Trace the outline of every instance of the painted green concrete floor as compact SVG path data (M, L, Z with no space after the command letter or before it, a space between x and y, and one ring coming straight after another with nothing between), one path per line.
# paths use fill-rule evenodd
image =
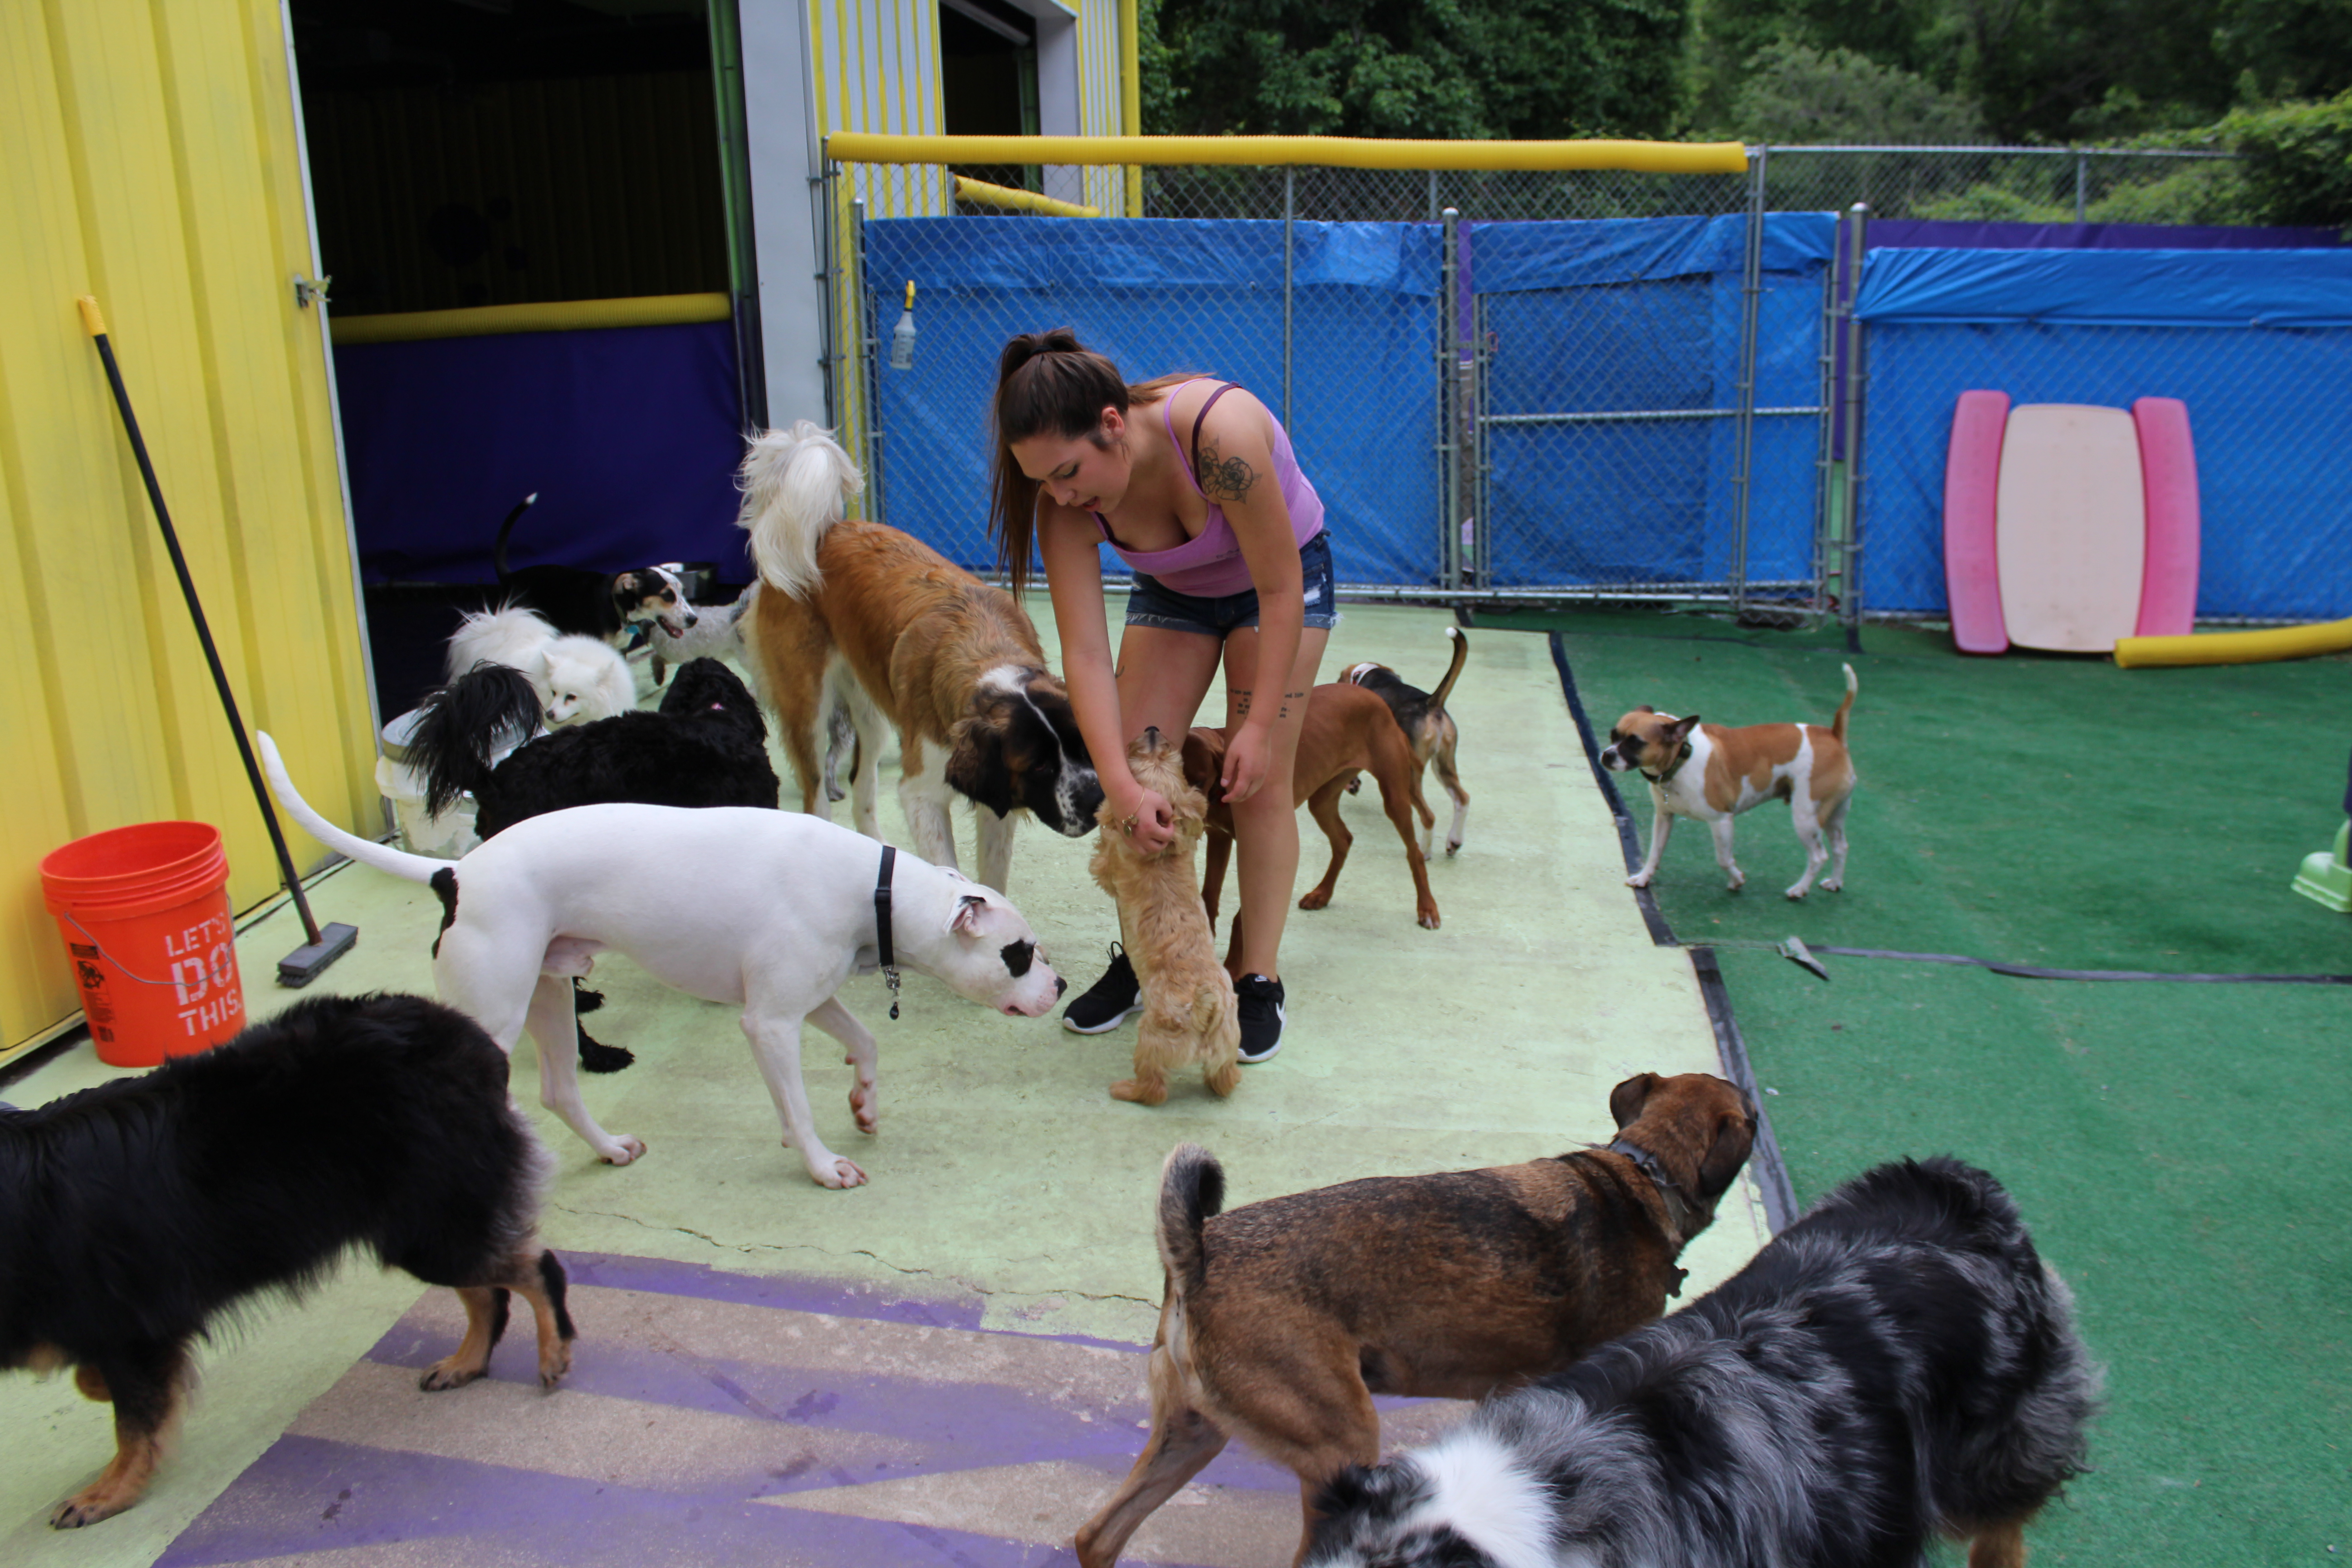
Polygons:
M1370 788L1344 805L1357 844L1329 910L1292 915L1283 955L1291 1018L1283 1051L1222 1103L1189 1084L1151 1110L1110 1100L1106 1086L1127 1071L1129 1031L1084 1040L1045 1020L996 1017L911 974L894 1024L878 977L852 982L844 1000L880 1035L881 1131L866 1140L850 1125L847 1068L813 1047L805 1074L827 1139L864 1165L872 1184L845 1193L815 1188L786 1150L730 1011L669 993L621 959L600 963L597 1037L637 1051L635 1068L586 1084L600 1121L646 1140L649 1155L627 1169L604 1167L551 1115L539 1122L561 1165L542 1228L555 1249L661 1259L741 1273L824 1278L866 1294L976 1304L981 1328L1140 1344L1150 1338L1160 1286L1148 1222L1160 1162L1177 1141L1203 1142L1225 1163L1234 1204L1370 1174L1472 1167L1538 1157L1608 1136L1607 1090L1634 1071L1717 1070L1714 1041L1686 957L1653 946L1627 891L1614 828L1587 767L1542 637L1474 631L1468 666L1452 699L1472 804L1464 851L1430 867L1444 928L1420 931L1402 854ZM301 1309L263 1310L213 1352L180 1456L139 1508L89 1531L58 1536L42 1523L54 1500L85 1483L111 1450L108 1417L63 1381L0 1380L0 1427L17 1439L0 1474L0 1560L142 1568L419 1299L413 1280L351 1268ZM426 949L439 912L428 890L348 867L315 885L317 916L357 924L361 942L320 982L320 988L432 991ZM1084 870L1088 847L1029 826L1017 840L1010 889L1075 990L1092 983L1117 924ZM1437 611L1351 606L1326 653L1325 677L1368 658L1433 685L1449 652ZM1689 1297L1737 1268L1766 1235L1751 1184L1688 1253ZM268 984L277 959L301 941L290 910L278 911L239 939L248 1006L259 1017L295 998ZM17 1104L37 1103L111 1075L83 1047L43 1064L9 1091ZM1302 816L1301 887L1321 875L1323 840ZM884 789L885 834L907 843L892 791ZM590 1325L577 1356L597 1353Z

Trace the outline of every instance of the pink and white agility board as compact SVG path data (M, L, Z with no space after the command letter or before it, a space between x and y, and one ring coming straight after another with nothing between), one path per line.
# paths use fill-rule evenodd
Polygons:
M2187 407L2179 399L2149 397L2136 400L2131 410L2137 432L2146 507L2146 562L2137 623L2137 636L2185 636L2192 633L2200 569L2200 513L2198 475Z
M1956 644L1964 652L1990 655L2004 653L2010 643L2002 612L1996 544L1997 491L2010 399L2002 391L1965 391L1958 401L1948 448L1945 489L1945 560L1951 623Z

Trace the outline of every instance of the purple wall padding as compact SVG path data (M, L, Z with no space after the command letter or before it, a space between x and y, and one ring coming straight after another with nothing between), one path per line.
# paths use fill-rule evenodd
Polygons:
M1997 500L2000 468L2010 400L2005 392L1975 390L1961 393L1955 409L1947 461L1944 499L1945 567L1955 644L1967 653L1999 655L2010 647L2000 594L1997 549Z
M2184 636L2193 632L2200 563L2200 512L2197 468L2187 404L2178 398L2142 397L2131 405L2139 440L2147 521L2146 551L2142 594L2136 628L2137 636Z
M537 491L540 503L519 522L509 550L512 568L551 562L615 572L663 561L717 562L720 581L751 580L732 478L741 455L733 327L721 322L526 333L339 347L334 354L360 558L365 581L494 582L490 551L501 519L522 496Z

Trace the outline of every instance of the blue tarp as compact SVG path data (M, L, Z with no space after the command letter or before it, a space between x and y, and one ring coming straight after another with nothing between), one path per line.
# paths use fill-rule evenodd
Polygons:
M1486 414L1502 417L1612 412L1685 416L1639 420L1555 420L1490 426L1486 439L1488 531L1495 586L1563 586L1647 583L1722 583L1730 574L1737 542L1736 426L1746 237L1744 217L1649 219L1473 225L1467 247L1473 286L1484 300L1491 355ZM1826 214L1774 214L1766 218L1757 363L1757 406L1806 409L1801 414L1757 418L1745 575L1753 583L1811 578L1817 508L1822 274L1832 254L1836 220Z
M1865 322L2034 321L2113 325L2326 327L2352 325L2352 249L2080 251L1920 248L1870 254L1855 310Z
M2199 616L2326 619L2352 615L2352 251L2010 251L1928 249L1870 253L1859 308L1868 324L1869 386L1862 456L1863 596L1871 609L1940 613L1948 609L1941 539L1943 486L1952 414L1962 391L2001 390L2017 403L2077 403L2127 407L2139 396L2175 396L2188 405L2200 479L2201 536Z
M553 563L614 572L669 560L717 562L721 580L750 580L732 477L741 455L732 324L724 322L518 334L344 346L335 353L338 387L362 571L368 581L493 582L490 551L501 520L521 497L536 490L541 502L519 523L509 551L510 566Z
M1278 221L959 217L870 220L864 230L869 293L880 313L877 335L887 346L907 281L918 283L918 344L910 371L878 370L883 517L973 570L993 569L997 552L987 533L990 401L1001 347L1013 334L1066 325L1137 382L1175 371L1192 371L1243 384L1281 415L1283 226ZM1298 223L1295 226L1291 438L1300 464L1325 503L1339 578L1352 583L1421 584L1433 580L1437 521L1434 385L1440 236L1434 225Z

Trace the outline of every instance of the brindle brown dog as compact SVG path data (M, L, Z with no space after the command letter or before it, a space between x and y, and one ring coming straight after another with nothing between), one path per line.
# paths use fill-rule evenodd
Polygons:
M1707 1074L1642 1075L1617 1085L1609 1100L1619 1131L1612 1144L1515 1165L1460 1173L1363 1180L1253 1204L1221 1215L1223 1173L1204 1149L1179 1145L1164 1166L1156 1228L1165 1275L1163 1307L1148 1368L1153 1411L1149 1440L1119 1490L1076 1535L1084 1568L1108 1568L1141 1521L1209 1463L1235 1434L1300 1476L1305 1522L1300 1552L1316 1521L1312 1500L1328 1479L1380 1454L1375 1394L1475 1399L1529 1381L1658 1316L1684 1277L1675 1261L1685 1245L1706 1227L1749 1152L1757 1126L1754 1108L1737 1087Z
M1384 811L1401 837L1416 890L1416 920L1423 928L1437 930L1441 919L1428 879L1426 862L1414 831L1415 767L1410 742L1384 700L1370 690L1344 681L1313 687L1292 767L1296 804L1306 805L1330 844L1331 858L1320 882L1299 899L1298 908L1310 910L1327 907L1354 837L1340 816L1339 797L1362 772L1370 772L1380 787ZM1222 729L1195 727L1182 748L1186 778L1210 797L1209 835L1202 885L1204 905L1213 925L1233 838L1231 808L1225 804L1219 780L1227 737ZM1238 910L1229 934L1227 969L1238 978L1242 937Z

